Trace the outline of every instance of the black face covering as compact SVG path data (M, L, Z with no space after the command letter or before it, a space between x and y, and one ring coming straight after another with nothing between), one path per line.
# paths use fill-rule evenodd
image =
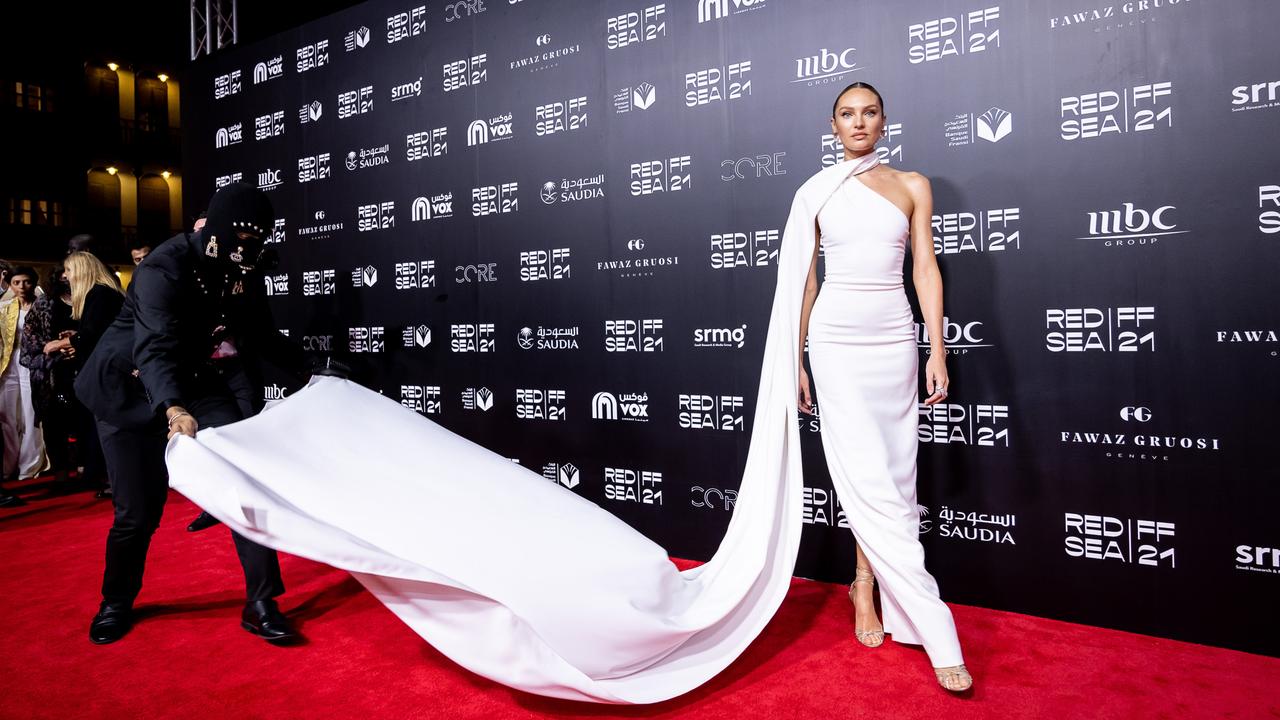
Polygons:
M200 232L199 238L206 263L217 265L219 270L235 276L253 271L261 256L265 240L273 229L274 213L266 194L249 184L237 181L226 186L216 192L209 204L206 223ZM253 238L241 239L238 235L241 231L251 233Z

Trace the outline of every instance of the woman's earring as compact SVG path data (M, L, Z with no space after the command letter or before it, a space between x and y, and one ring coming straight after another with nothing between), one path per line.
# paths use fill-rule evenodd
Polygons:
M218 255L218 248L216 236L211 236L210 241L206 244L205 255L209 257L216 258Z

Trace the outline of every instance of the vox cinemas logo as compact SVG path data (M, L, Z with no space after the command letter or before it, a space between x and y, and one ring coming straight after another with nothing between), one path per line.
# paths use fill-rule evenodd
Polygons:
M362 232L391 229L395 227L395 201L390 201L357 206L357 231Z
M961 147L975 144L978 139L995 144L1013 132L1013 114L999 107L992 107L980 115L965 113L955 115L944 123L944 136L948 147Z
M531 282L543 280L556 280L569 279L571 275L571 248L555 248L547 250L522 251L519 255L519 275L521 282Z
M666 36L666 26L665 22L666 4L662 3L606 19L606 50L613 50L644 42L652 41Z
M403 347L406 349L421 349L429 347L433 339L432 329L423 323L416 326L409 325L403 328L401 334Z
M1161 238L1184 234L1190 231L1178 229L1176 217L1177 207L1172 205L1163 205L1150 210L1137 207L1134 203L1125 202L1119 209L1088 212L1088 234L1075 239L1099 241L1104 247L1155 245Z
M442 410L441 387L436 385L400 385L400 405L424 415L440 415Z
M389 164L389 143L379 147L363 148L350 151L346 154L345 165L349 171L361 170L373 167Z
M284 111L282 110L266 114L255 118L255 141L261 141L284 134Z
M513 117L511 113L507 113L488 119L478 119L471 122L468 127L466 139L468 147L484 144L489 142L513 139Z
M685 155L664 159L630 164L630 191L632 196L641 196L667 192L675 192L688 189L691 183L691 156Z
M219 189L231 183L240 182L243 176L241 172L236 172L227 175L217 176L215 179L215 187Z
M949 317L943 316L943 339L947 355L957 355L968 354L971 350L995 347L993 344L985 342L981 328L985 323L978 321L971 321L967 323L953 322ZM915 323L917 346L927 354L932 354L932 342L926 324L922 322Z
M649 422L649 398L647 393L614 393L602 391L595 394L592 401L592 418L597 420L643 422Z
M1258 206L1260 210L1258 218L1258 228L1260 232L1270 235L1280 233L1280 185L1259 185L1258 190Z
M840 82L850 73L866 69L858 64L854 56L856 49L851 47L840 51L832 51L822 47L817 54L795 59L796 68L795 77L790 83L800 83L809 87Z
M496 351L496 342L495 323L479 323L477 324L451 324L451 333L450 350L455 353L491 353Z
M472 87L487 81L487 54L483 53L443 64L442 68L443 80L443 91L447 93L467 87Z
M710 239L710 264L712 269L723 270L751 267L769 267L777 265L780 245L780 232L777 228L744 232L711 234Z
M408 10L391 15L386 20L386 36L388 44L393 44L400 41L421 35L426 31L426 6L422 5Z
M900 163L903 158L903 141L900 137L903 133L903 123L890 123L885 126L885 137L876 149L882 163L891 164L896 161ZM827 133L819 136L819 159L821 167L825 168L843 161L844 157L844 148L839 139L833 134Z
M367 326L365 327L349 327L348 342L348 351L352 353L385 353L384 326Z
M684 85L686 107L690 108L702 106L715 102L740 99L752 94L752 81L747 77L752 69L750 60L731 63L722 67L714 67L686 73Z
M698 23L702 23L719 20L729 16L763 8L766 4L766 0L698 0Z
M332 174L329 152L316 155L299 158L297 164L297 175L299 184L329 178Z
M302 46L296 50L296 69L299 74L329 64L328 39L311 44Z
M662 352L664 348L663 332L664 324L663 319L641 319L639 320L606 320L604 343L607 352Z
M1110 516L1066 512L1064 516L1064 550L1069 557L1105 561L1109 560L1154 567L1175 567L1175 548L1172 543L1176 533L1176 523L1144 519L1119 518Z
M1235 563L1234 567L1236 570L1274 574L1280 574L1280 548L1276 548L1248 545L1238 545L1235 549Z
M330 269L305 271L302 274L302 296L331 295L336 294L336 279L335 270Z
M222 75L215 76L214 81L214 99L222 99L239 93L242 88L241 75L241 71L238 69Z
M391 102L398 102L421 96L422 92L422 77L420 76L412 81L393 86L391 90Z
M1098 138L1107 135L1149 131L1172 126L1172 108L1171 101L1174 89L1172 82L1161 82L1134 86L1120 91L1102 90L1075 96L1068 96L1060 98L1060 138L1069 141Z
M578 337L580 333L578 327L551 327L539 326L535 329L527 326L520 329L517 336L517 345L524 350L575 350L579 349Z
M740 349L744 347L746 338L747 323L736 327L726 328L707 328L695 329L693 336L693 348L733 348Z
M411 221L416 222L449 218L453 216L453 197L451 192L428 196L419 196L413 202L411 208Z
M565 420L567 415L566 400L566 392L562 390L524 389L516 389L516 418L523 420L538 420L561 421Z
M370 264L366 266L355 268L351 273L352 288L370 288L376 285L378 281L378 273L376 268Z
M319 210L314 213L316 225L299 228L297 231L297 236L309 239L327 239L337 232L341 232L344 228L344 223L340 221L332 222L326 222L327 214L325 210Z
M935 255L951 255L967 253L982 253L1021 249L1020 226L1021 212L1019 207L972 211L964 211L932 215L933 244Z
M1238 86L1232 89L1231 112L1249 111L1275 108L1280 107L1280 80Z
M344 47L346 52L352 52L363 48L367 46L371 40L371 30L366 26L362 26L347 33L344 38Z
M493 407L495 397L491 390L486 387L472 388L468 387L461 392L461 402L464 410L472 411L477 410L486 412Z
M369 85L358 89L340 93L337 97L337 109L339 120L371 112L373 108L373 86Z
M218 129L215 134L215 149L223 148L241 143L243 139L243 123L237 123Z
M433 288L437 287L435 260L430 260L396 262L394 266L395 279L394 286L396 290L412 290Z
M436 129L406 134L406 159L411 162L427 158L439 157L448 154L448 140L447 127L441 127Z
M547 463L542 470L542 476L546 479L570 489L577 487L580 483L580 469L571 463Z
M1001 44L1000 30L996 22L1001 18L999 5L967 12L960 15L934 19L908 25L908 60L912 65L943 60L949 57L958 57L999 48Z
M723 395L678 394L678 426L685 429L705 429L727 431L742 431L744 427L744 396Z
M620 468L604 467L604 499L621 502L627 502L644 505L662 505L663 489L662 491L663 476L661 472Z
M918 425L918 438L921 443L940 444L959 444L980 447L1010 447L1009 428L1010 406L1000 404L974 404L940 403L933 405L918 403L919 420Z
M253 81L255 85L282 77L284 72L283 67L283 55L278 55L273 58L257 63L254 68L253 77Z
M643 82L632 87L625 87L613 92L613 103L615 112L619 114L630 112L634 110L645 110L651 107L656 100L656 87L648 82Z
M281 296L288 295L289 291L289 278L288 274L278 274L274 275L264 275L265 289L266 296Z
M519 211L518 182L509 182L494 186L480 186L472 189L472 216L481 217L496 214L502 214L513 213Z
M319 121L323 115L323 106L321 102L317 100L304 105L299 108L299 125L307 124Z
M1166 434L1168 430L1161 431L1161 417L1149 407L1138 405L1120 407L1118 414L1124 426L1113 425L1108 431L1076 429L1059 431L1059 443L1103 450L1107 459L1150 461L1170 461L1170 452L1184 451L1193 452L1215 452L1221 449L1221 441L1218 437Z
M1046 348L1051 352L1154 352L1156 333L1151 327L1156 317L1156 308L1152 306L1129 306L1110 308L1046 308Z
M258 189L269 192L278 188L283 184L283 177L281 169L270 169L270 168L258 173Z
M587 126L588 116L587 107L588 101L586 96L582 96L540 105L535 108L535 135L541 137L581 129Z
M805 524L850 529L849 522L834 492L828 489L804 486L802 496L802 522Z

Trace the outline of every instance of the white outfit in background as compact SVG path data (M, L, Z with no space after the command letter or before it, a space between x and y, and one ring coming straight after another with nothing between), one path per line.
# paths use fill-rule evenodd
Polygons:
M3 478L17 477L23 479L34 477L45 468L45 452L41 430L36 424L32 400L29 369L19 364L20 340L29 308L19 311L13 350L8 365L0 379L0 430L3 434Z

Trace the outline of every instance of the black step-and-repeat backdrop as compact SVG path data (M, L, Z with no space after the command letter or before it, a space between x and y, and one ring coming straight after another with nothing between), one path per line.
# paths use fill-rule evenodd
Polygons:
M827 122L836 91L855 80L873 82L885 97L890 136L879 145L884 161L932 178L934 248L946 281L946 339L954 391L948 403L919 409L921 533L945 599L1280 655L1280 472L1276 468L1280 349L1275 277L1280 269L1280 97L1279 4L1262 0L828 2L824 0L557 1L543 0L375 0L257 44L229 51L193 67L186 85L186 208L201 208L217 185L239 177L268 191L279 215L273 238L283 263L267 283L281 327L311 350L350 353L381 392L600 504L681 557L709 557L729 520L746 451L782 229L794 190L812 173L842 157ZM806 532L797 574L836 582L851 579L855 551L821 456L818 417L799 416L806 445ZM425 473L449 471L415 447L402 452ZM486 528L486 507L458 508Z

